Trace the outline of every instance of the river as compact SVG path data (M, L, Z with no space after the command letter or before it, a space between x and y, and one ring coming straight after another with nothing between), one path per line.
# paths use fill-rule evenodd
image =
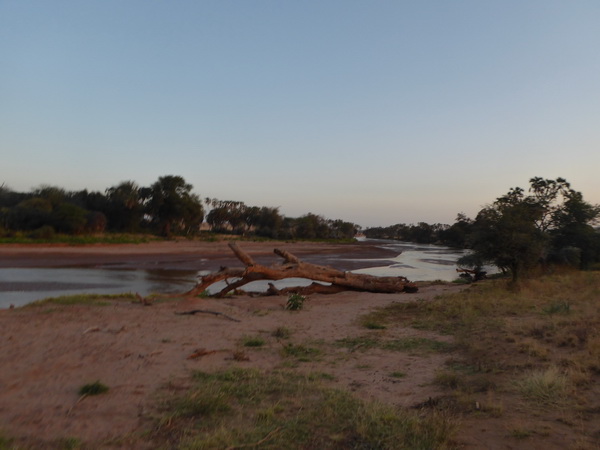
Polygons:
M205 275L206 272L174 270L137 270L85 268L0 268L0 308L6 308L11 305L20 306L44 298L83 293L100 294L112 294L135 292L143 296L155 293L167 294L184 292L193 287L198 276ZM355 260L368 262L371 267L353 270L353 272L382 276L403 276L412 281L440 280L451 281L456 278L456 261L463 255L464 251L436 245L425 245L383 240L369 240L379 246L393 251L397 256L383 259ZM274 284L279 287L308 284L307 280L292 280L279 281ZM266 289L266 282L254 282L243 288L250 291L261 291ZM335 261L344 261L344 256L334 257L330 259L329 265L336 267ZM221 286L214 285L214 291Z

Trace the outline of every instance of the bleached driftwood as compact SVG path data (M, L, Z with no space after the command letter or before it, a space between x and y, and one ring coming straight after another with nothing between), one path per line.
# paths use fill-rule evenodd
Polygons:
M294 255L284 250L275 249L274 253L283 258L284 263L268 267L257 263L233 241L229 246L236 256L245 266L241 268L231 268L223 267L219 271L201 277L196 286L185 295L199 295L212 285L223 280L228 285L217 293L215 297L220 297L253 281L267 280L274 281L290 278L301 278L315 281L320 283L313 283L309 286L287 288L279 290L271 283L268 293L273 294L293 293L308 294L317 292L322 293L332 293L349 290L383 293L415 292L419 289L405 277L380 277L343 271L328 267L303 262ZM329 283L329 285L319 284L321 283Z

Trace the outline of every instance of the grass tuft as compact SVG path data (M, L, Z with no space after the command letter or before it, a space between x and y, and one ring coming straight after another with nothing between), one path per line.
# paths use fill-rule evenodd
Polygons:
M281 351L282 356L296 358L300 362L308 362L317 360L321 356L322 352L321 350L315 347L306 346L301 344L296 344L290 343L285 345L284 345Z
M287 328L281 326L277 328L270 335L278 339L289 339L291 336L291 331Z
M262 337L258 336L247 336L242 338L242 345L246 347L260 347L264 346L266 342L265 341Z
M395 378L404 378L408 375L406 373L399 371L394 371L389 374L390 377Z
M568 385L567 378L557 367L551 367L544 370L532 371L516 382L516 385L519 392L527 399L539 405L556 405L566 402L568 391Z
M423 352L427 353L434 352L445 352L453 350L453 345L448 343L426 338L409 337L405 338L389 340L385 340L370 336L358 336L360 337L338 339L336 342L339 346L349 348L350 351L365 350L376 348L392 351L415 352Z
M385 325L380 322L372 320L366 320L362 321L362 326L365 328L373 330L382 330L387 328L386 325Z
M85 395L89 396L98 395L107 392L109 389L109 387L103 384L98 381L84 385L78 390L79 395Z

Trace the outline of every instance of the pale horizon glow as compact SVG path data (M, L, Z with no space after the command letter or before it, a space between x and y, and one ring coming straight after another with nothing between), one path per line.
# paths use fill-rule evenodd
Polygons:
M574 2L551 0L484 2L476 0L410 2L327 0L321 2L229 1L199 1L151 2L139 0L67 1L7 0L0 3L0 184L23 193L44 184L75 190L102 191L128 179L146 187L164 175L182 175L199 196L242 201L251 206L278 206L285 216L296 217L310 212L330 218L351 221L366 227L419 222L452 223L460 211L470 216L515 186L527 189L530 177L565 178L591 203L600 204L600 57L600 3L589 0Z

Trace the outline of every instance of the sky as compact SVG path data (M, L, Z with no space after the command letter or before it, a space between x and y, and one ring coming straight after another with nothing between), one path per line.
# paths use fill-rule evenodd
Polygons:
M527 189L530 177L565 178L591 203L600 203L600 3L596 0L454 0L318 0L300 1L276 0L0 0L0 184L22 193L45 184L76 190L102 191L129 179L145 187L166 175L181 175L201 198L242 201L251 206L280 207L280 213L293 218L309 212L370 227L406 223L453 223L459 211L471 216L516 185Z

